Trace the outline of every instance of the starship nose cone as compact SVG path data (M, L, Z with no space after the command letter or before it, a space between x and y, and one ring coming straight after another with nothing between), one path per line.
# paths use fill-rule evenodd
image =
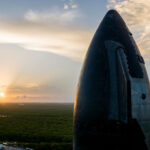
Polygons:
M131 33L127 27L124 21L116 10L108 11L97 30L89 47L82 69L77 89L74 107L74 150L107 149L115 147L119 149L128 149L138 147L147 148L146 144L149 142L143 129L143 126L150 126L150 114L148 110L150 110L149 87L149 83L145 67L145 63L133 38ZM134 147L128 147L130 142ZM139 144L136 143L140 140Z

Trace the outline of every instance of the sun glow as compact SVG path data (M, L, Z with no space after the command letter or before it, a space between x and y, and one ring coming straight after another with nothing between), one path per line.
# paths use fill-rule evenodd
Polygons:
M0 92L0 97L5 97L5 93L4 92Z

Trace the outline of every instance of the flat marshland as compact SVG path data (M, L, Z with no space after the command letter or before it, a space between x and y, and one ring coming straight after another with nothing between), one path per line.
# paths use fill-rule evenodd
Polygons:
M73 104L54 104L50 103L46 104L28 104L24 103L26 104L0 104L0 142L21 147L28 147L32 148L36 150L71 150L72 148L72 138L73 108Z

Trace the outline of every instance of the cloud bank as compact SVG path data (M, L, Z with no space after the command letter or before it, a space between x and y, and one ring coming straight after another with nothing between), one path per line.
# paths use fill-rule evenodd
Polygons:
M92 32L89 31L89 30L78 25L76 25L76 20L81 17L80 13L76 10L68 10L66 11L55 8L50 11L42 12L38 12L31 10L27 12L24 16L24 18L0 18L0 43L7 43L16 44L26 49L41 51L46 51L54 53L75 59L76 60L81 60L83 57L88 47L88 43L90 42L92 36Z
M113 8L119 11L119 12L123 17L128 26L136 40L142 54L146 59L150 59L150 0L108 0L108 3L107 8L109 9Z

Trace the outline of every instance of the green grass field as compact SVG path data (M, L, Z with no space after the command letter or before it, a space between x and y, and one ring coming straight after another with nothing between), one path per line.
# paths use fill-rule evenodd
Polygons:
M15 145L23 147L28 147L33 148L37 150L71 150L72 148L72 136L73 108L73 104L23 104L25 105L17 104L0 104L0 139L1 143L6 142L12 144L10 145Z

